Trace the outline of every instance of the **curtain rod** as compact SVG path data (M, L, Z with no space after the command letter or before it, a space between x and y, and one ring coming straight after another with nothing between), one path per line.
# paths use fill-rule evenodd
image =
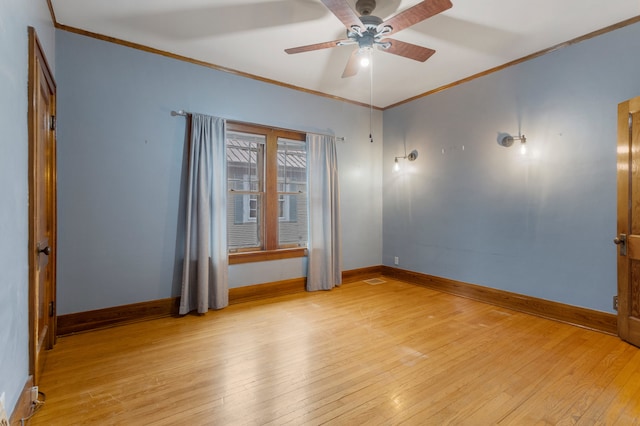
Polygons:
M182 116L187 117L191 115L193 113L182 110L172 110L171 113L172 116ZM309 132L312 133L327 136L335 137L336 141L340 141L342 142L346 141L346 137L338 137L334 135L322 133ZM245 124L256 124L254 123L250 123L234 120L228 120L236 123ZM306 131L294 130L300 132L307 133ZM284 130L291 130L289 129L283 129L279 128L277 129ZM270 127L275 128L272 126L267 126Z

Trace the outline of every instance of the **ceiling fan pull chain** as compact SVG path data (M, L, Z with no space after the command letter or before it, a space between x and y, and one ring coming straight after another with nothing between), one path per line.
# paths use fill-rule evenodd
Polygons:
M369 135L370 143L373 143L372 131L373 109L373 65L374 67L373 60L373 51L369 52L369 53L371 57L370 58L370 93L370 133Z

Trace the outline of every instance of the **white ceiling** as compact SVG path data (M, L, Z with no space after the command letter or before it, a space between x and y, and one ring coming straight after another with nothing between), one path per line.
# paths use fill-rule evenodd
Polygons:
M285 53L283 49L345 38L345 26L318 0L51 0L57 23L67 26L135 43L255 76L354 101L368 104L370 99L369 71L362 71L354 77L341 79L342 71L354 46L345 46L291 55ZM435 49L436 54L423 63L375 50L373 60L373 105L382 108L620 22L640 14L640 0L452 0L453 8L393 35L396 39ZM385 19L416 4L419 0L378 0L378 5L373 14ZM355 9L355 0L346 0Z

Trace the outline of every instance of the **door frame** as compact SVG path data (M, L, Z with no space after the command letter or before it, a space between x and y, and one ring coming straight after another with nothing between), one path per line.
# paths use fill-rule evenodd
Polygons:
M38 316L37 295L37 272L39 257L37 248L36 221L36 185L38 174L37 165L37 147L38 121L41 111L37 111L37 98L39 87L35 87L38 80L38 74L41 70L51 94L50 115L55 117L56 111L56 85L43 50L34 28L28 27L28 46L29 52L28 67L28 149L29 153L28 168L28 180L29 202L28 212L29 220L28 256L29 280L29 372L36 386L39 379L36 361ZM51 252L49 259L51 278L50 287L47 292L46 307L52 302L53 314L49 319L48 336L47 341L42 344L48 349L52 348L56 341L56 291L57 215L57 186L56 135L55 128L49 132L48 141L51 145L50 166L49 188L50 194L49 200L50 206L51 234L49 238L49 245Z

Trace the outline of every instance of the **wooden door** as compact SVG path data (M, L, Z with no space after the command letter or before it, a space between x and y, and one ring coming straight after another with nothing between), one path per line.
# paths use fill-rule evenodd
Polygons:
M37 386L44 365L45 351L53 347L55 340L56 247L56 163L55 130L55 84L34 29L29 27L29 202L29 249L30 303L29 309L30 327L30 373Z
M640 97L619 104L618 110L617 181L618 190L617 213L617 228L618 236L613 240L618 246L618 331L621 338L635 345L640 347Z

